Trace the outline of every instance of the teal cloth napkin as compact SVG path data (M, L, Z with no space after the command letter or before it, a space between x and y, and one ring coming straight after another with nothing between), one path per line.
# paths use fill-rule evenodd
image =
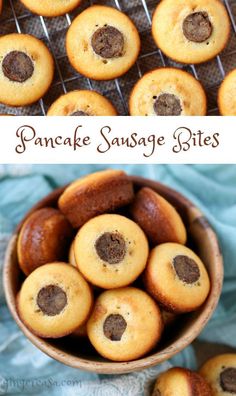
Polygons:
M44 395L117 396L146 396L150 394L150 389L157 374L172 365L180 365L191 368L196 368L196 362L194 352L191 346L187 348L168 362L153 368L138 373L116 376L97 375L92 373L88 373L65 366L48 357L32 345L21 332L13 320L6 306L2 286L0 290L0 394L15 395ZM221 247L223 252L225 269L225 281L221 300L213 317L199 337L203 340L227 344L236 347L236 199L236 166L232 165L139 165L129 165L125 166L112 166L116 168L122 168L131 174L139 175L160 181L183 193L202 209L219 236ZM102 165L31 165L23 165L7 166L0 165L0 280L2 285L2 270L4 253L12 232L14 228L31 206L56 187L67 183L85 174L106 168Z

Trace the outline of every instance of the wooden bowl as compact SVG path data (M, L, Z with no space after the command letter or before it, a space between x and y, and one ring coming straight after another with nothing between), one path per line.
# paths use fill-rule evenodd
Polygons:
M99 356L89 343L84 340L70 336L55 340L50 340L42 339L33 334L21 321L16 310L16 296L20 288L23 278L17 262L16 245L18 233L22 223L18 227L11 239L8 246L5 259L4 272L3 276L7 303L13 317L18 325L29 340L41 350L53 358L63 363L72 367L99 373L114 374L130 372L141 370L158 364L170 358L188 346L201 332L212 315L217 305L221 291L223 279L223 264L218 242L217 237L207 220L198 208L197 208L187 199L175 191L157 182L134 176L130 176L133 182L136 190L143 186L147 186L155 190L175 206L181 215L187 228L188 234L188 245L193 246L195 251L201 258L207 267L211 282L211 291L204 305L197 311L193 313L185 315L173 327L174 331L170 331L157 348L148 355L140 359L128 362L113 362L106 360ZM35 206L30 211L26 217L36 209L47 206L51 206L56 207L58 198L64 189L66 187L56 190L41 201Z

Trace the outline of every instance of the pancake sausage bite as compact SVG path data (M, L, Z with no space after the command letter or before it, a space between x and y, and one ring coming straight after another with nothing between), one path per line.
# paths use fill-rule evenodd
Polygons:
M178 367L174 367L165 372L160 374L155 384L154 390L151 396L213 396L211 389L207 383L202 376L195 372L182 368Z
M73 229L69 222L59 210L49 207L45 207L34 212L27 218L22 227L20 232L17 244L17 249L19 265L25 275L29 275L32 271L41 265L56 261L62 261L66 259L69 247L74 234Z
M118 170L104 170L106 171L97 172L86 176L73 182L64 192L60 197L58 203L60 209L69 220L74 228L78 228L91 218L105 212L110 211L129 204L134 199L133 184L125 173L125 172Z
M18 312L21 319L28 328L34 333L39 336L47 338L55 338L62 337L71 333L77 329L85 323L89 316L93 301L91 289L83 277L79 274L78 270L68 264L62 263L51 263L38 268L27 277L22 286L18 297L17 306Z
M230 34L230 21L225 7L220 0L163 0L158 4L154 14L152 24L152 31L153 37L158 47L163 51L165 55L179 62L188 64L193 63L195 64L205 62L217 56L225 47L228 41Z
M204 302L209 294L210 286L210 281L205 266L197 255L190 249L182 245L174 243L166 243L156 247L151 251L146 269L144 275L147 291L168 311L178 314L190 312L198 309Z
M158 307L151 297L143 291L132 287L127 287L114 290L110 290L103 293L99 296L95 304L94 309L87 325L88 336L95 349L104 357L116 361L128 361L139 358L150 351L159 342L163 328L162 317Z
M145 235L139 226L131 220L123 216L115 214L105 214L94 218L87 222L79 231L75 239L74 247L75 259L79 270L88 281L97 286L105 289L122 287L130 284L139 276L146 266L149 250L148 243Z
M200 82L189 73L181 69L168 67L155 69L145 74L135 85L131 93L129 101L130 116L202 116L206 115L207 107L207 101L205 92Z
M212 396L231 396L236 395L236 354L225 354L219 355L214 357L210 359L204 364L200 370L200 373L210 385L212 389Z
M42 97L50 87L53 78L54 70L54 63L52 55L44 43L35 37L30 35L13 33L13 34L4 35L0 37L0 102L10 106L24 106L34 103Z
M114 8L100 5L95 5L88 8L77 16L73 21L68 31L66 39L66 46L68 57L73 67L80 73L90 78L97 80L106 80L113 79L122 75L128 71L134 64L138 56L140 49L140 41L139 34L135 26L128 16Z
M136 195L133 203L131 207L131 213L134 219L140 226L142 228L149 239L154 245L167 242L174 242L182 244L186 244L187 235L185 227L180 216L174 207L165 199L150 188L143 187Z

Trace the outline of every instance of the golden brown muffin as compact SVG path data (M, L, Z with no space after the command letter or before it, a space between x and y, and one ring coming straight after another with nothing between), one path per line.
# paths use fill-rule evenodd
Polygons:
M191 63L195 64L205 62L213 58L221 52L227 44L230 34L230 21L225 6L218 0L162 0L158 5L154 14L152 24L152 31L153 37L158 47L163 51L165 55L173 59L178 62L190 64Z
M0 37L0 102L10 106L23 106L31 104L42 98L49 88L53 80L54 68L54 63L52 55L44 43L35 37L30 35L14 33L12 34L4 35Z
M46 338L58 338L70 334L84 324L88 318L91 310L93 300L91 290L88 284L75 268L68 264L56 262L42 266L33 271L26 279L23 284L20 291L17 306L18 312L21 319L30 330L37 335Z
M221 85L218 94L218 103L220 114L224 116L235 116L236 114L236 69L234 69L226 76Z
M152 396L213 396L211 390L209 386L202 376L195 372L182 368L178 367L174 367L163 373L161 373L157 379Z
M208 296L210 288L210 283L207 271L204 265L198 256L190 249L182 245L174 243L166 243L156 247L151 251L144 276L147 290L166 310L177 314L194 311L202 305Z
M66 48L69 60L74 68L80 73L85 76L96 80L109 80L120 76L127 72L134 64L138 56L140 49L140 41L139 34L135 26L128 16L114 8L101 5L95 5L88 8L77 16L72 23L68 31L66 39Z
M0 15L2 11L2 0L0 0Z
M205 92L200 82L194 78L191 74L183 70L175 68L159 68L145 74L135 85L131 93L129 101L130 116L202 116L206 115L207 107L207 101Z
M104 170L106 171L97 172L86 176L73 182L64 192L60 197L58 203L60 209L70 221L74 228L77 228L81 226L90 219L102 213L113 210L126 205L132 201L134 196L132 183L124 171L116 170Z
M100 94L94 91L84 90L78 90L70 92L59 97L51 106L48 111L47 115L50 116L116 116L117 113L114 107L109 100Z
M207 361L200 369L200 373L205 379L211 387L213 396L231 396L236 395L236 354L222 354L224 355L219 355L212 358Z
M104 214L91 219L81 227L75 239L74 248L75 260L79 270L86 279L92 284L105 289L122 287L131 284L141 274L145 267L147 262L149 250L148 243L145 235L141 228L133 221L123 216L115 214Z
M141 227L151 242L155 245L167 242L174 242L182 244L186 244L187 236L186 229L180 216L174 207L170 203L157 193L148 187L143 187L136 195L133 203L131 207L131 213L133 218Z
M47 208L38 209L27 218L22 227L20 232L17 244L17 249L19 265L25 275L29 275L34 270L41 265L56 261L62 261L67 259L68 250L73 236L73 228L63 214L57 209L47 207Z
M77 7L78 6L79 6L82 0L46 0L42 1L26 0L21 0L21 1L25 7L29 9L31 12L42 16L49 17L54 17L63 15L71 11Z
M161 314L159 308L150 296L142 290L130 287L107 291L101 294L96 301L94 309L87 325L88 336L92 344L100 355L114 361L128 361L137 359L147 353L157 344L161 337L163 326Z

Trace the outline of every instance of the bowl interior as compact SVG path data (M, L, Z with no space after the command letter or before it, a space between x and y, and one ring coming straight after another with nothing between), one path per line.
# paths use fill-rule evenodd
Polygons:
M9 244L6 255L4 269L4 283L7 302L10 310L15 320L21 329L30 340L40 349L52 357L70 366L101 373L123 373L138 370L152 366L166 360L183 349L193 341L202 330L214 311L220 295L223 277L223 271L222 258L216 235L207 220L200 211L187 199L175 191L157 182L137 177L131 177L136 190L143 186L147 186L152 188L174 205L181 215L185 223L188 234L188 244L201 258L207 267L211 282L211 291L204 305L197 311L191 314L181 315L174 325L174 326L165 332L162 340L156 348L147 356L137 360L128 362L112 362L104 359L99 356L87 340L72 335L54 340L45 340L38 337L31 333L19 319L16 309L16 296L19 290L24 277L19 268L17 260L16 248L17 236L22 223L18 227ZM64 188L55 191L42 200L34 207L30 211L27 216L35 210L42 207L48 206L52 206L56 207L58 198Z

